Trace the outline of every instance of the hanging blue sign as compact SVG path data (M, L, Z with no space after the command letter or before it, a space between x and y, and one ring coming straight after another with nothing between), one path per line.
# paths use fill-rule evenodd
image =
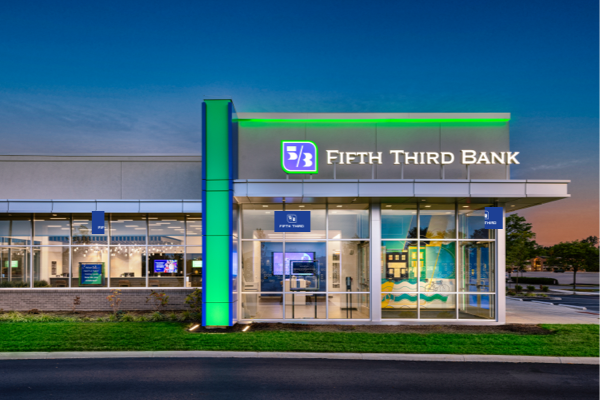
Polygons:
M311 228L310 211L275 211L275 221L274 232L310 232Z
M503 229L503 207L485 207L485 214L484 227L487 229Z
M97 234L105 234L105 212L103 211L92 211L92 234L96 235Z

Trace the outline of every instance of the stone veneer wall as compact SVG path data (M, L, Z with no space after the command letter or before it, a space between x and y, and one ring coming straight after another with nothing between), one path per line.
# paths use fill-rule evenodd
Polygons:
M106 297L111 294L111 290L105 289L71 289L67 290L51 289L0 289L0 308L4 311L27 311L33 309L37 309L41 311L71 311L75 297L80 296L81 304L77 307L77 311L112 311ZM150 294L152 289L130 290L122 289L120 297L122 300L120 309L126 311L153 310L153 302L146 303L146 299ZM166 289L154 291L165 292L169 297L169 303L165 310L190 310L184 302L186 297L195 289Z

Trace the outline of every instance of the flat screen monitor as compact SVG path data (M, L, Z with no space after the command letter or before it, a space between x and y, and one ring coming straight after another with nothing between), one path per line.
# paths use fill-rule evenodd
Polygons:
M154 273L176 273L178 272L178 268L177 261L175 260L154 260Z
M192 260L192 268L202 268L202 260Z
M285 275L290 275L290 261L314 261L315 257L315 252L285 252ZM284 257L282 252L273 252L273 275L284 275L284 270L283 266L284 264Z

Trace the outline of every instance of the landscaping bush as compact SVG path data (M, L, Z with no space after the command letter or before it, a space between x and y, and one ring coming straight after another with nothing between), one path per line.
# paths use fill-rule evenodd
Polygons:
M515 291L518 293L522 292L523 287L520 285L515 285Z
M528 284L527 289L529 292L533 292L535 290L535 286L531 285L529 285Z
M540 285L540 290L543 292L547 292L549 291L549 287L548 286Z
M48 287L50 286L48 282L45 280L40 280L38 281L34 281L34 287Z
M558 281L557 280L553 278L533 277L519 277L518 279L519 283L530 284L537 284L554 285L558 285ZM518 278L514 277L511 277L512 282L516 282Z
M507 295L513 296L517 293L514 291L509 291L508 290Z

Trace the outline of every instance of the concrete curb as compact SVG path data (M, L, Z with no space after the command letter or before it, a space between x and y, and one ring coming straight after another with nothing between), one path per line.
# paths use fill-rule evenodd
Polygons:
M558 357L536 356L488 355L433 354L401 354L379 353L326 353L258 352L214 351L125 351L121 352L8 352L0 353L0 360L65 359L129 358L275 358L298 359L336 359L359 360L402 361L474 362L534 363L571 364L577 364L600 365L600 359L595 357Z
M576 306L565 304L558 304L558 306L560 306L575 309L583 310L587 310L587 308L585 307L580 306Z
M574 292L571 290L551 289L550 290L552 291L564 294L568 294L573 295L573 294L577 295L590 296L599 296L600 294L599 292Z

